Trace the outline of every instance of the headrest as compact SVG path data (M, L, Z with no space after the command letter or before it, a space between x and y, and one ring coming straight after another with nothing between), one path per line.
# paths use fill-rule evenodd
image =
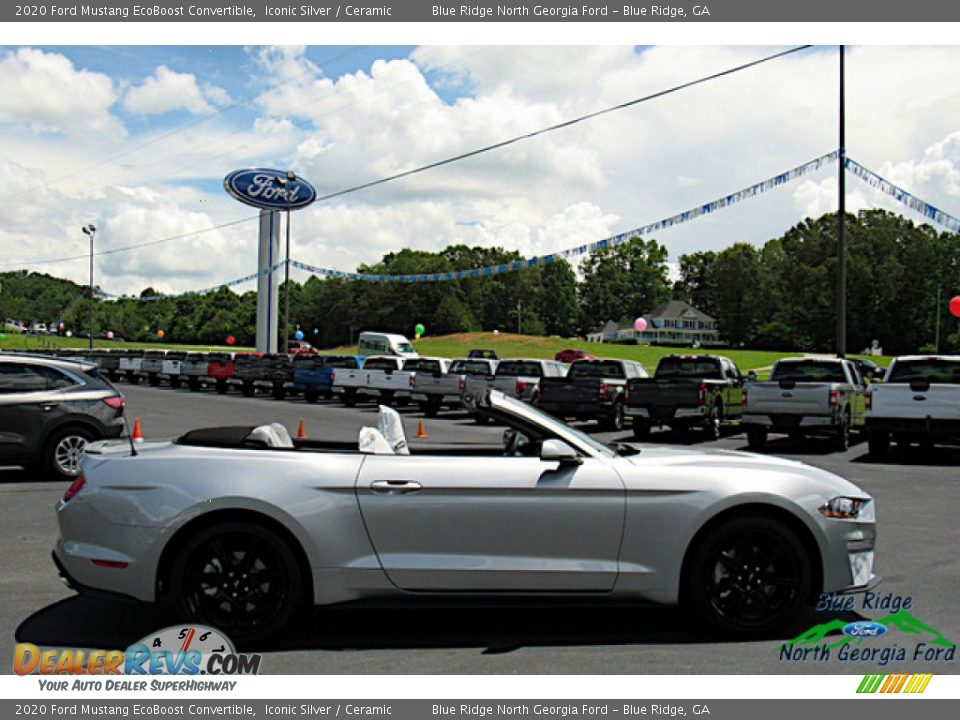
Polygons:
M294 444L286 428L281 423L270 423L272 424L262 425L257 427L249 434L245 440L254 442L259 441L264 443L267 447L276 448L293 448Z

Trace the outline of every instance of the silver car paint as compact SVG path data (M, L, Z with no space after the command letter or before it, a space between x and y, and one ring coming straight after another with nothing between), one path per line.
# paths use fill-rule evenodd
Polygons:
M301 546L312 571L316 604L421 591L549 591L572 594L604 592L667 603L677 601L682 558L698 530L715 515L738 505L760 503L788 513L808 528L820 551L825 591L841 591L852 586L850 552L873 548L874 522L830 520L816 510L835 496L870 497L859 488L836 475L796 462L736 452L706 452L682 448L646 448L637 456L619 457L572 429L515 400L491 392L495 407L547 429L579 451L584 464L569 468L527 457L388 456L191 447L164 442L143 444L134 458L122 443L97 443L82 463L87 485L74 499L57 507L61 536L55 551L70 574L82 585L126 594L147 601L155 599L160 552L176 531L195 518L222 509L243 509L261 513L286 526ZM414 481L421 484L420 492L374 495L370 483L386 480ZM93 566L92 559L115 559L131 563L125 570Z

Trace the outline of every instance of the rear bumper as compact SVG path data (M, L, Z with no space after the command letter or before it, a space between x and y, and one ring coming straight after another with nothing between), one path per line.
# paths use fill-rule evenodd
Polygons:
M880 418L867 416L866 425L869 431L874 432L903 433L941 436L948 437L960 437L960 420L948 420L929 418L918 418L914 419L902 418Z
M627 405L624 410L627 416L645 419L664 424L669 424L671 420L688 421L702 419L707 416L707 406L701 406L690 408L658 407L649 408Z
M593 418L598 417L606 417L612 415L614 411L614 403L595 403L591 404L575 403L552 402L541 397L538 407L543 411L559 417Z
M829 415L825 416L802 416L798 415L776 416L746 413L741 418L742 427L753 426L762 427L772 432L781 432L786 433L800 429L813 431L828 432L840 430L840 416Z
M135 603L141 603L142 601L124 593L106 590L90 587L81 583L74 578L58 556L56 550L51 552L51 558L57 570L59 578L67 588L71 589L82 595L97 598L109 600L120 600Z

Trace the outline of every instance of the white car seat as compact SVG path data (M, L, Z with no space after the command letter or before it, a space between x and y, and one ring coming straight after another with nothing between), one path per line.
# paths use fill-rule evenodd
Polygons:
M361 428L359 435L358 448L361 453L374 454L390 455L394 454L393 449L378 429L366 426Z
M405 436L401 417L396 411L391 408L379 405L378 429L395 454L409 455L410 453Z
M261 441L271 448L293 448L294 444L286 428L281 423L270 423L272 424L262 425L257 427L249 434L248 439Z

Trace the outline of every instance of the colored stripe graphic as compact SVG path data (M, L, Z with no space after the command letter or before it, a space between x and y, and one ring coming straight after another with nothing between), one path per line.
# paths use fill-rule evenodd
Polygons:
M863 694L881 693L886 694L894 694L898 693L913 694L923 693L933 676L933 673L915 674L900 673L888 675L884 674L866 674L859 685L856 692Z

